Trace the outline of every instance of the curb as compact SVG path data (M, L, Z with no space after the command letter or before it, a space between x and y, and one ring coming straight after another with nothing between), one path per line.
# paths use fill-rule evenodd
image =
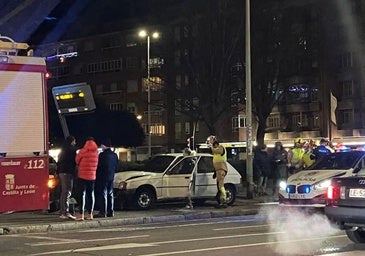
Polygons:
M44 224L35 225L31 224L23 226L9 226L0 228L0 235L22 234L43 232L62 231L81 229L94 228L115 227L127 225L144 224L171 222L178 222L190 220L206 219L226 217L248 215L256 215L259 211L256 209L235 209L231 211L213 211L193 213L188 213L171 215L147 217L125 218L103 219L95 219L91 221L72 221L64 223Z

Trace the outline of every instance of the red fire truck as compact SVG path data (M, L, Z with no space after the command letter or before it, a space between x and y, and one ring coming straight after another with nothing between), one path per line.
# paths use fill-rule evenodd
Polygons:
M49 189L48 185L49 177L48 134L47 95L46 78L46 65L45 58L33 57L28 45L24 43L18 43L8 37L0 36L0 161L0 212L14 211L45 210L49 208Z

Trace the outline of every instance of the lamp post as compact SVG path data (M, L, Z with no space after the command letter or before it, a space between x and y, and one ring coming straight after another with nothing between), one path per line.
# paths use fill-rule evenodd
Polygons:
M252 138L252 110L251 87L251 54L250 21L250 0L246 0L245 10L246 12L245 40L246 38L245 47L245 51L246 73L246 114L247 136L247 144L246 142L247 147L246 151L247 155L246 166L247 174L247 180L248 184L247 195L248 198L253 198L253 161Z
M147 123L148 139L148 157L152 156L151 155L151 133L152 135L151 126L151 111L150 107L151 99L150 78L150 35L146 30L142 30L139 32L139 36L147 39L147 59L146 57L147 65L147 119L148 125ZM159 37L159 33L157 32L153 32L152 35L153 38L157 38Z

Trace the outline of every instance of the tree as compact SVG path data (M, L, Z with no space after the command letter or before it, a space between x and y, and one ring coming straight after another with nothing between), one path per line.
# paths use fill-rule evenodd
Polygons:
M237 90L237 84L231 82L231 68L238 60L237 55L239 47L242 47L242 41L243 21L241 13L243 12L242 1L222 0L217 1L205 0L191 0L184 3L183 18L176 21L183 26L183 34L189 39L184 41L184 47L182 47L180 54L181 63L180 72L182 79L181 83L175 84L174 88L169 87L167 93L172 94L175 101L175 108L190 117L195 121L199 120L204 122L211 134L216 134L221 137L225 135L220 134L222 126L226 124L226 120L236 113L236 109L232 108L231 103L231 92ZM189 82L185 81L184 77L189 77ZM165 77L166 80L172 80L168 78Z
M91 113L76 115L66 117L70 134L74 135L79 143L83 143L87 137L92 136L98 141L109 137L113 146L120 147L133 147L142 145L144 140L144 131L140 124L134 115L128 112L110 111L97 106L96 111Z

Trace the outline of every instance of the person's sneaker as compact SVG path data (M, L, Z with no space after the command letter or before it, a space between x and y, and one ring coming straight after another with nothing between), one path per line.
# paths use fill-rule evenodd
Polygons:
M65 220L69 218L64 214L63 214L58 217L63 220Z
M79 214L77 215L75 220L79 221L83 221L84 219L84 214Z
M187 209L193 209L193 205L188 204L184 207Z
M67 212L66 217L71 220L76 220L76 217L71 214L72 213L68 213Z
M110 217L114 217L114 212L110 213L109 213L105 216Z
M91 213L89 214L87 214L85 218L87 220L93 220L93 214Z

